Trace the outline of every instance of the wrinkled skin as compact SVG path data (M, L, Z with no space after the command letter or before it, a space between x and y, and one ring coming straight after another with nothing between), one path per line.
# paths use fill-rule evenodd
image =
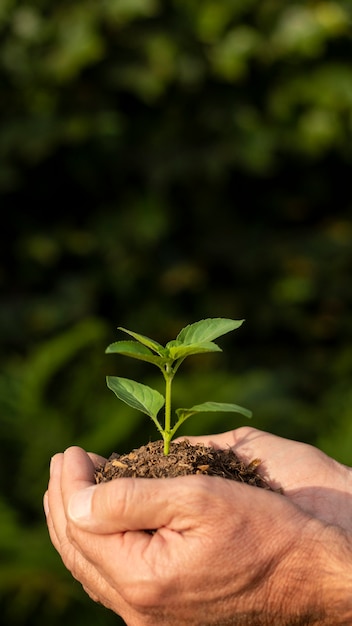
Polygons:
M53 457L48 490L43 499L50 536L64 563L90 596L123 617L128 626L224 626L228 624L241 626L352 625L351 573L352 557L351 521L352 517L352 471L311 446L287 440L250 428L243 428L210 437L189 438L192 444L200 442L223 448L230 446L245 460L262 459L260 470L273 486L281 489L283 493L274 493L225 479L203 476L187 476L169 479L143 479L123 478L98 485L94 485L94 468L102 459L75 446Z

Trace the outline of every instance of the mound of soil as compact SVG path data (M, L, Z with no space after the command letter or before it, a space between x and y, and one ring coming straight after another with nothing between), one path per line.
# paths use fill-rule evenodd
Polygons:
M95 478L97 483L104 482L117 478L124 477L165 478L196 474L200 474L212 476L217 476L245 483L266 489L270 489L269 485L257 472L257 468L260 464L260 459L255 459L247 465L237 457L231 448L223 450L205 446L201 444L193 445L186 440L179 442L171 442L169 454L165 456L163 452L163 441L151 442L126 454L113 453L105 463L96 469Z

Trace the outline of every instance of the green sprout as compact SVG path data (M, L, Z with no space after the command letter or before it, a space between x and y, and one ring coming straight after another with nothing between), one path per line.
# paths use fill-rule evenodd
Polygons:
M208 318L189 325L182 329L174 340L170 341L164 346L150 338L132 331L119 327L118 329L133 337L134 341L118 341L108 346L105 353L117 353L156 365L162 372L165 382L165 396L161 395L158 391L133 380L114 376L106 376L107 386L114 392L117 397L131 407L140 411L151 417L162 437L164 442L164 455L168 454L171 441L179 427L191 416L203 412L236 412L250 418L253 414L247 409L232 403L206 402L187 408L179 408L175 411L176 415L175 423L172 423L172 384L175 374L186 357L197 354L223 351L213 340L241 326L244 320L235 320L223 318ZM158 413L164 405L164 428L158 418Z

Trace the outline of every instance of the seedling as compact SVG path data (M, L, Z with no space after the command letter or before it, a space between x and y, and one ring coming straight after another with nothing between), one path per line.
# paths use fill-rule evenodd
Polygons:
M187 326L180 331L175 340L170 341L164 346L150 338L119 326L120 330L133 337L134 341L118 341L108 346L105 353L117 353L153 364L160 369L165 380L165 396L150 387L130 379L112 376L107 376L107 386L114 392L117 397L131 407L148 415L154 422L163 439L164 445L164 454L168 455L171 440L183 422L193 415L204 412L236 412L250 418L252 413L247 409L233 403L206 402L187 408L179 408L175 411L176 417L173 424L171 416L172 384L175 374L186 357L197 354L223 351L213 340L241 326L244 320L234 320L223 318L208 318ZM158 420L158 413L164 405L164 425Z

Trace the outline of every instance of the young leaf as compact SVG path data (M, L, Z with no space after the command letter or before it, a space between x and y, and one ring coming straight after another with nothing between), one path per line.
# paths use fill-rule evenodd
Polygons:
M238 328L241 326L244 320L235 320L224 318L208 318L189 325L181 330L177 337L178 340L187 345L194 343L199 344L199 343L210 342L218 337Z
M185 345L178 342L179 345L169 347L169 344L167 344L168 353L169 357L174 360L192 355L209 352L217 352L222 351L218 345L213 342L209 342L195 343Z
M217 402L210 401L197 405L193 405L192 410L198 413L201 412L232 412L239 413L248 418L252 418L252 411L246 408L236 404L232 403L223 403Z
M159 411L165 403L164 397L157 391L147 386L129 379L111 376L107 376L106 379L107 385L115 394L118 398L130 406L146 414L155 420Z
M181 408L176 410L177 416L183 420L196 413L207 412L234 412L239 413L243 415L248 418L252 418L252 412L249 410L236 404L229 403L225 403L213 402L209 401L198 405L194 405L194 406L188 409Z
M161 367L165 361L163 357L153 354L151 350L144 345L138 342L134 341L119 341L111 344L106 348L106 353L117 353L151 363Z
M252 412L240 406L235 404L212 402L207 402L197 405L195 405L189 409L185 408L180 408L176 410L176 414L178 419L171 431L171 439L174 435L183 422L187 420L191 416L197 413L206 412L237 412L242 414L249 418L252 417Z
M157 342L150 338L132 331L126 329L122 327L118 327L118 329L132 336L139 342L145 346L149 348L161 356L164 356L165 350L163 346Z

